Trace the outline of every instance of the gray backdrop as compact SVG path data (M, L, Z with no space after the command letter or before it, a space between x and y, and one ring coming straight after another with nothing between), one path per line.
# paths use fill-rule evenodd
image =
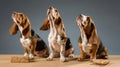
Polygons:
M75 49L75 53L78 54L79 54L79 49L77 43L78 39L80 35L80 32L76 23L75 17L79 15L79 14L83 14L91 16L94 21L96 25L99 36L103 42L104 45L108 48L109 52L109 54L119 54L120 56L120 43L119 45L120 39L120 0L0 0L0 54L23 54L23 50L21 44L19 40L20 32L17 34L13 36L9 35L9 33L8 31L11 26L13 23L13 21L11 17L11 14L16 11L25 13L29 18L31 22L32 26L32 27L41 37L46 43L48 46L48 40L47 40L49 32L50 31L40 31L39 28L46 17L46 12L48 7L51 6L58 8L59 11L63 20L68 37L70 37L72 43Z

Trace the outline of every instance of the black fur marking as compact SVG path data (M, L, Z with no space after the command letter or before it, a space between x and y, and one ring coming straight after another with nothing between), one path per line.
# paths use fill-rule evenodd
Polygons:
M38 40L37 42L36 49L34 50L38 51L42 50L47 48L47 47L44 41L42 40Z
M29 27L31 26L27 26L27 28L26 28L22 31L22 35L24 35L25 36L29 30Z
M85 30L85 34L86 34L88 41L92 33L94 28L94 24L92 22L90 25L90 31L88 33L86 29L83 30Z
M62 22L61 18L59 17L56 21L55 19L55 24L58 25Z
M69 38L67 38L66 46L65 49L67 50L73 47L72 46L72 45Z
M31 30L31 32L32 38L36 38L34 37L38 38L37 44L36 45L36 49L34 50L39 51L45 49L47 49L46 43L41 39L39 35L34 32L34 30Z

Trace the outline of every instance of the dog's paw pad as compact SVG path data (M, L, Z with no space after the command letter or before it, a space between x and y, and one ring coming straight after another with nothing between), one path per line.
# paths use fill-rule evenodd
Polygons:
M54 60L52 59L54 58L49 58L49 57L45 60L50 61Z

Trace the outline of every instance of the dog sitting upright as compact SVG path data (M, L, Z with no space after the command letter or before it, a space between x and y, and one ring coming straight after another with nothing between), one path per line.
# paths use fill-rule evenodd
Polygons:
M66 62L65 56L68 57L68 56L73 57L74 55L74 50L71 44L70 40L67 36L65 30L64 25L61 18L59 13L57 9L52 7L50 7L47 11L47 20L46 18L43 24L40 28L40 30L49 30L50 28L50 32L48 38L48 39L50 50L50 54L48 58L46 59L48 60L52 60L54 56L55 57L57 54L59 56L60 54L60 61L64 62L65 60Z
M90 16L86 16L82 14L76 18L77 23L81 33L81 35L78 41L78 44L80 48L80 58L79 56L78 60L82 60L90 57L90 60L94 62L96 59L96 58L103 59L107 58L108 55L107 48L103 46L101 41L99 37L98 36L97 31L95 25L95 24L91 18Z
M42 57L47 57L49 55L48 50L48 49L45 43L34 31L34 30L31 29L31 25L29 20L27 16L26 15L22 13L15 12L12 14L12 18L14 22L12 26L9 31L11 35L12 35L16 34L18 30L19 30L21 34L20 39L20 41L24 49L24 56L25 56L29 55L27 54L30 53L29 56L30 59L34 58L34 54L35 55Z

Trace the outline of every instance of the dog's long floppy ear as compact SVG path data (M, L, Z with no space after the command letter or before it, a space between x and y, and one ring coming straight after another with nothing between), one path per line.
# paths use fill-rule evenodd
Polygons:
M55 24L59 25L60 24L62 23L62 20L60 16L55 22Z
M16 23L13 23L13 24L9 30L10 35L13 35L17 33L18 29L18 27Z
M87 17L89 18L87 19L89 23L90 29L90 35L91 35L89 39L89 42L93 44L94 43L94 39L96 35L96 29L95 24L91 17Z
M87 21L89 22L89 26L95 25L94 24L94 22L90 16L88 16Z
M50 24L48 19L46 18L43 23L41 27L40 26L40 30L44 30L42 31L46 30L49 30L50 28Z

